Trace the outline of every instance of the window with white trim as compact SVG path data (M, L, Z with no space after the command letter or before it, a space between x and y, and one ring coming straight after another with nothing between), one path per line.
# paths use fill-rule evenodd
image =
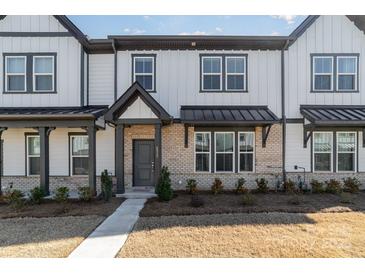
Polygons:
M133 56L133 82L137 81L145 90L150 91L154 91L155 89L155 57L153 56Z
M201 64L202 68L201 86L203 91L221 91L222 89L222 57L220 56L202 56L202 60Z
M234 146L235 148L234 139L234 132L215 132L215 172L234 172Z
M334 62L333 64L334 57L332 56L313 56L313 91L333 91L333 82Z
M88 174L88 157L89 151L88 136L84 135L72 135L74 136L70 136L70 150L71 156L70 154L71 166L71 176L74 175L84 175Z
M33 91L45 91L50 92L54 91L54 57L52 56L33 56Z
M332 172L332 160L333 140L333 133L331 132L313 132L313 170L316 172Z
M27 88L26 83L26 73L27 73L26 69L27 57L25 56L5 56L5 91L14 92L22 92L26 91Z
M26 139L27 141L27 146L26 144L27 150L27 175L30 176L35 175L39 175L40 173L40 137L36 135L27 135Z
M336 138L337 144L337 171L342 172L355 172L356 170L356 149L357 143L356 132L337 132Z
M209 132L195 132L195 171L198 172L210 172L211 154L211 133Z
M226 71L225 69L226 75L225 74L226 83L226 90L229 91L245 91L246 89L246 57L244 56L227 56L225 60L226 66Z
M357 64L358 60L358 56L338 56L337 59L337 79L336 77L337 89L339 91L353 91L357 90L357 73L358 75L357 69L358 65Z
M254 170L254 152L255 136L254 132L239 132L238 135L238 150L239 153L238 158L239 172L253 172Z

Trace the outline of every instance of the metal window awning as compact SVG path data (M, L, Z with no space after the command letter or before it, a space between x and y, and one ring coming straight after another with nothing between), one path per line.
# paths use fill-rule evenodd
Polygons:
M180 112L181 122L185 124L185 146L188 146L187 139L188 141L187 127L190 126L231 127L240 127L259 126L263 127L262 134L262 144L264 148L272 125L279 122L279 118L266 106L231 106L233 105L225 106L220 105L218 106L209 106L205 105L203 106L182 106Z
M315 129L324 128L336 127L345 128L357 128L362 129L363 133L363 147L365 144L365 106L359 105L300 105L300 111L304 118L303 145L305 148L307 145L307 143L312 134Z

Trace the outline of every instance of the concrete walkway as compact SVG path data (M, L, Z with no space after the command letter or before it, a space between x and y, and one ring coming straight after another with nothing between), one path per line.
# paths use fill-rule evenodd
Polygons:
M139 217L139 213L147 199L127 199L117 208L115 212L111 215L90 234L69 256L69 258L114 258L124 244L128 236Z

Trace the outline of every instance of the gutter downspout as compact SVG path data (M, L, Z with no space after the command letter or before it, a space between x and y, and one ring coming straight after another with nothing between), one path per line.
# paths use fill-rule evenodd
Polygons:
M286 162L286 119L285 98L285 50L287 50L290 42L289 38L285 44L282 50L281 51L281 102L282 122L282 176L283 182L286 182L286 170L285 166Z

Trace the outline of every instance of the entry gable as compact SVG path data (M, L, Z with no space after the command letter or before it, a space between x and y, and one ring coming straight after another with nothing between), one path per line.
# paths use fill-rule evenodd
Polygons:
M140 96L138 96L136 100L129 106L127 108L120 116L119 119L159 119L156 115L148 105L142 100Z

